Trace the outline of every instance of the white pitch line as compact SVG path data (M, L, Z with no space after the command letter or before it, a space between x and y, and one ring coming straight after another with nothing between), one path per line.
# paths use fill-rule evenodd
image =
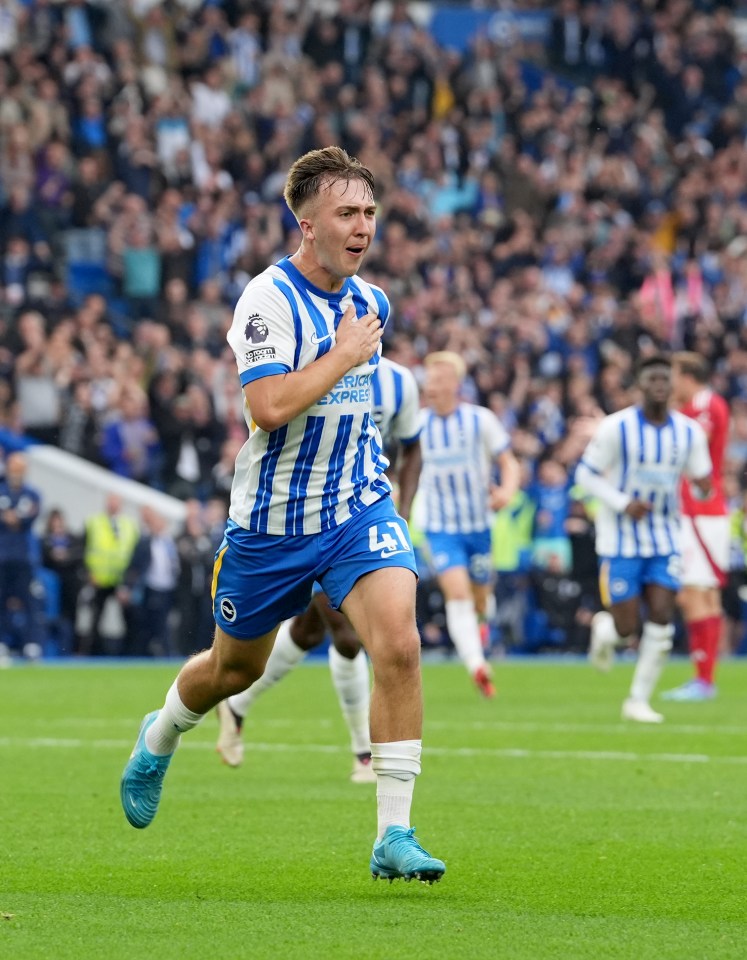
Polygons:
M579 733L630 734L633 729L629 723L619 722L613 724L548 722L536 721L471 721L459 722L431 720L426 719L425 724L428 729L449 729L462 728L476 730L502 730L514 732ZM747 727L742 726L679 724L667 723L664 727L658 728L660 732L697 735L706 734L743 735L747 734ZM643 728L639 726L638 731L649 730L653 728Z
M747 735L747 726L696 724L675 724L667 722L663 727L654 728L632 727L629 723L619 722L605 724L507 720L465 721L430 720L426 718L425 725L428 731L446 729L450 730L526 732L596 734L629 734L634 731L650 734L665 733L692 735L707 735L742 736ZM132 730L134 721L130 718L76 718L67 717L54 719L55 728L119 728ZM286 729L298 727L299 721L295 718L263 718L257 725L273 729ZM313 721L316 728L329 729L335 725L331 719L319 718ZM28 723L47 729L51 726L49 720L42 718Z
M649 761L663 763L747 765L747 756L727 756L702 754L642 753L624 751L562 750L536 750L521 748L493 748L467 747L453 748L432 746L427 748L427 753L432 755L462 757L482 757L498 759L523 759L576 760L627 762L644 762ZM132 745L132 740L61 738L24 738L2 737L0 741L0 748L21 747L33 749L44 748L82 749L87 748L129 750ZM246 743L246 749L260 752L285 752L289 753L308 752L334 754L346 752L346 747L320 744ZM213 750L215 744L197 740L183 742L181 749Z

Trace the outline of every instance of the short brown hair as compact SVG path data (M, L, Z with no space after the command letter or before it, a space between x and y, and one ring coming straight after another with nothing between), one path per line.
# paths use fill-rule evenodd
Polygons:
M308 200L317 195L324 184L330 184L340 180L349 181L355 179L362 179L374 194L374 177L371 171L355 158L350 156L344 149L336 146L327 146L307 153L295 161L289 171L284 190L285 200L293 214L298 217L301 210Z
M706 358L696 352L684 351L674 353L673 360L673 365L682 374L693 377L699 384L706 384L710 376L710 367Z

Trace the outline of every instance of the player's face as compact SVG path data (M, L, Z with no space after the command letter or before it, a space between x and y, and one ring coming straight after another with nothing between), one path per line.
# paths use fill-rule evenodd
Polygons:
M672 375L669 367L663 365L649 367L643 370L639 378L639 383L645 402L657 404L667 404L672 392Z
M335 278L351 277L357 273L362 261L372 242L376 231L376 209L372 193L364 180L356 178L348 181L342 180L335 181L322 189L309 215L301 221L304 237L313 240L314 254L320 266Z
M458 396L460 383L456 371L449 363L436 363L427 367L424 385L424 399L429 406L436 407L453 402Z
M693 383L692 378L684 375L677 365L672 367L672 398L678 406L689 403L696 391L693 388Z

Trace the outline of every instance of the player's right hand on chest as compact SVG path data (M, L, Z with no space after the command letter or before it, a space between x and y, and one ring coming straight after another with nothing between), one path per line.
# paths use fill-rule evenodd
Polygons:
M637 499L633 499L627 505L624 512L634 520L639 520L646 516L651 512L652 506L650 503Z
M356 319L355 309L352 305L347 308L341 319L336 332L336 350L343 350L349 359L350 369L366 362L377 352L383 332L379 317L370 313Z

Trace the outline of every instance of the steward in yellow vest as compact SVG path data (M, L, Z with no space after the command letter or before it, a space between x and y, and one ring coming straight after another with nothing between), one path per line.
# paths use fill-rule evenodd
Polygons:
M129 564L136 544L139 538L139 526L133 519L121 513L121 499L115 495L110 495L107 499L105 512L90 517L86 524L86 535L84 561L91 583L98 588L111 588L119 585Z

